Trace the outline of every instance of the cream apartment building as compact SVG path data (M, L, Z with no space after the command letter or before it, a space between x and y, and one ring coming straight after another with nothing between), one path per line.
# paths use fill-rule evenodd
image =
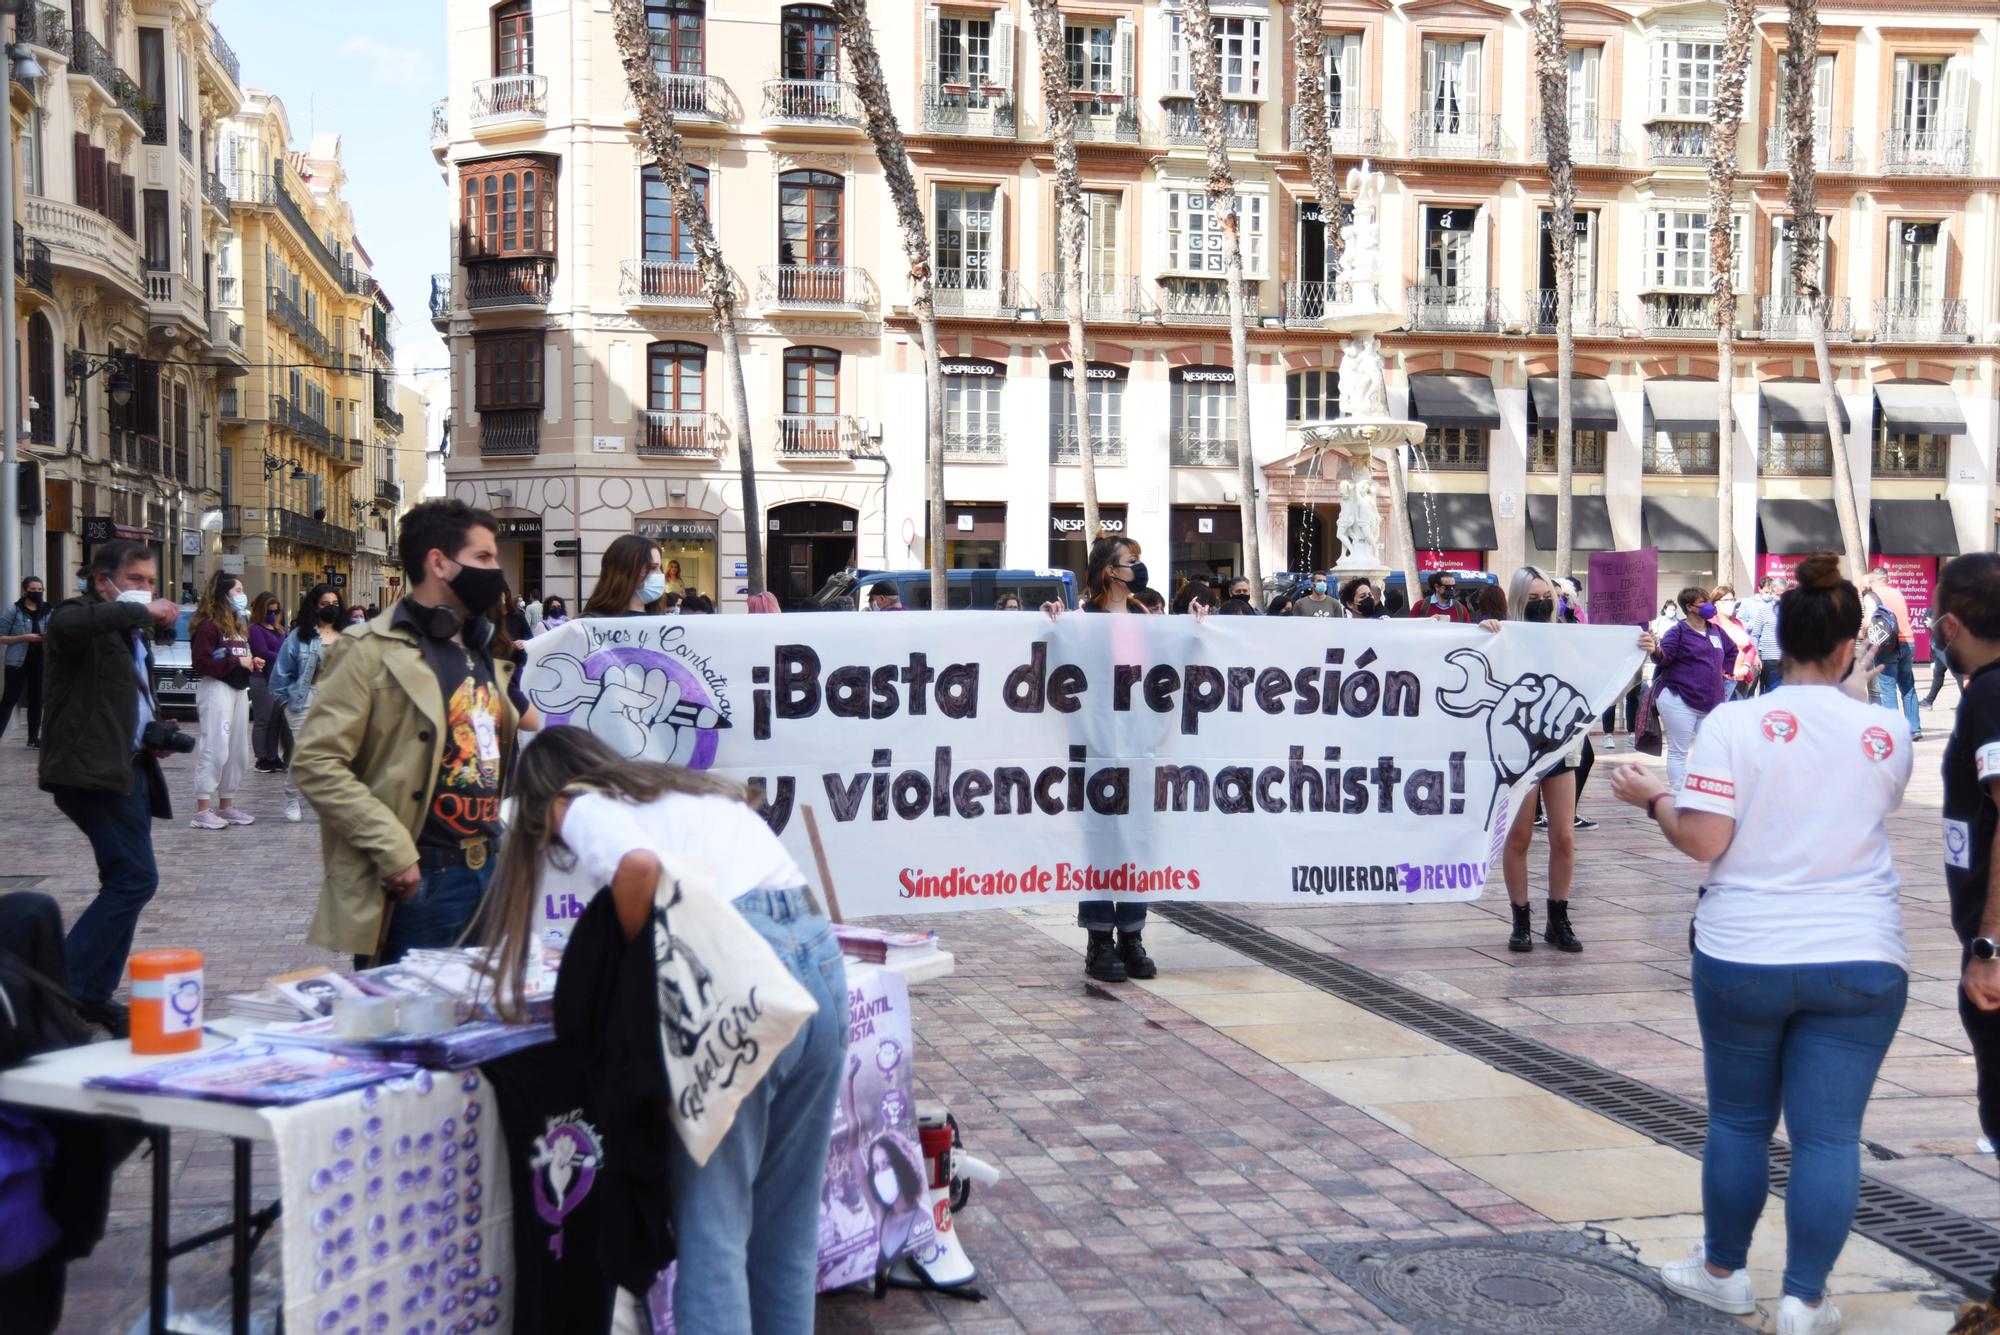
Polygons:
M1760 14L1734 219L1740 243L1734 474L1719 478L1707 268L1706 156L1723 8L1699 0L1667 6L1567 5L1581 252L1578 309L1578 549L1659 545L1665 585L1716 578L1718 487L1734 491L1738 579L1832 538L1830 449L1848 450L1878 552L1922 564L1993 544L2000 177L2000 18L1962 8L1826 2L1815 98L1835 367L1845 420L1828 432L1788 278L1784 143L1774 132L1783 9ZM731 598L743 543L715 347L670 210L643 172L606 12L556 0L452 1L450 94L434 116L433 143L454 185L453 268L433 289L433 313L452 345L455 431L447 487L514 520L515 568L561 588L620 532L653 531L674 551L688 584ZM1066 49L1089 203L1087 365L1105 519L1141 540L1155 575L1240 568L1236 451L1253 451L1265 570L1322 567L1336 558L1334 489L1311 457L1312 427L1337 413L1337 344L1317 324L1329 298L1328 223L1294 143L1289 7L1250 0L1214 4L1254 302L1250 384L1236 386L1179 5L1109 0L1065 10ZM921 376L893 224L827 9L809 3L745 10L665 0L650 4L656 53L745 303L752 426L775 590L795 600L841 564L909 566L923 561ZM1506 570L1553 547L1554 292L1525 8L1473 0L1327 4L1329 106L1343 168L1366 155L1386 174L1384 260L1406 302L1407 332L1390 336L1392 399L1429 424L1411 502L1424 562ZM873 6L877 37L931 220L947 361L949 543L957 564L1032 566L1080 561L1080 504L1038 62L1022 5ZM1234 394L1251 394L1251 440L1235 439Z

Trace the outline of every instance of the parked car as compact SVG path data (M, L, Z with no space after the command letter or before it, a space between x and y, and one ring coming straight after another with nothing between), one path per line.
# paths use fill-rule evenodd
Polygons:
M170 640L163 633L157 636L153 648L153 682L156 710L159 716L183 722L196 721L195 678L192 669L190 626L195 607L183 605Z
M1069 610L1077 607L1076 581L1072 571L1055 569L1032 570L956 569L947 572L948 610L992 610L1003 596L1017 596L1025 609L1036 609L1046 602L1059 601ZM924 611L931 608L930 571L891 571L843 570L831 576L811 601L811 610L866 610L867 589L884 580L896 585L904 608Z

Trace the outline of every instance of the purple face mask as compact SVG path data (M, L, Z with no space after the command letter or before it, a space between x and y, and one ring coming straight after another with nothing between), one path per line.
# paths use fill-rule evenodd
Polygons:
M1717 612L1716 605L1712 602L1704 602L1696 608L1697 613L1705 620L1714 618Z

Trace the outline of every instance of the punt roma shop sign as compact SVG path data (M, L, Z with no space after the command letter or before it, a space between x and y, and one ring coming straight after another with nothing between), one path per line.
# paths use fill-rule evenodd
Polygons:
M1619 694L1640 662L1630 628L1509 624L1499 631L1393 621L1063 616L1060 621L967 612L878 616L642 618L573 621L530 642L522 686L551 726L586 726L627 757L678 763L745 783L802 865L813 866L802 809L812 808L844 908L851 914L1004 907L1109 896L1147 901L1444 901L1477 897L1510 810Z

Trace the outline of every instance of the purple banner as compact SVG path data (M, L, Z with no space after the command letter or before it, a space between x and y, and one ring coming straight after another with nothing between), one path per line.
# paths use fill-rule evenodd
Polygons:
M1645 548L1633 551L1597 552L1589 555L1586 593L1589 622L1595 626L1624 625L1644 627L1657 615L1657 593L1659 561L1657 548Z

